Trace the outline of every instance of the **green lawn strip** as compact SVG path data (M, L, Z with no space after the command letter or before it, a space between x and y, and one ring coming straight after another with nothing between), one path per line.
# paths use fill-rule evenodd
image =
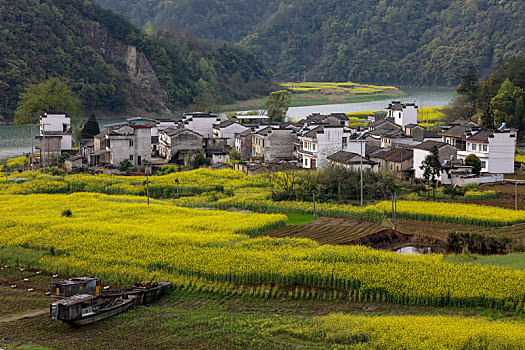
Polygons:
M286 223L287 226L297 225L301 225L306 224L313 221L314 219L313 215L297 214L287 214L285 215L289 218L288 219Z
M371 93L348 95L334 95L336 98L329 99L328 95L307 93L293 94L290 107L298 107L330 104L355 103L366 102L398 98L400 96L396 94L379 92L380 93ZM241 101L235 104L219 106L218 111L232 111L255 110L265 108L267 97L263 98L255 99L245 101Z
M449 255L445 257L445 261L458 264L469 265L486 265L504 267L512 269L521 270L525 269L525 253L512 253L505 255L489 255L485 256L473 254L457 254Z
M75 348L81 343L83 349L128 349L135 348L150 349L287 349L304 348L313 349L336 348L343 345L329 340L308 340L286 331L289 327L312 327L312 317L342 312L346 314L358 316L407 315L441 315L471 317L482 316L491 319L522 321L519 315L498 311L473 308L443 308L400 306L381 303L354 303L339 301L264 300L250 297L231 297L208 293L175 290L152 304L145 306L138 306L127 312L117 316L86 327L74 328L62 323L51 325L47 314L6 324L0 324L0 334L9 334L8 339L0 344L1 348L14 349L24 348L19 344L35 344L54 349Z

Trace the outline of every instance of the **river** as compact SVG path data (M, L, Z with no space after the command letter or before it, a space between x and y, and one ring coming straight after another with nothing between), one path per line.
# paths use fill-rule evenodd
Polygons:
M20 156L31 151L31 136L30 127L19 127L12 125L0 125L0 160ZM354 112L383 110L391 100L382 100L380 101L363 102L357 103L335 104L300 107L293 107L288 110L287 116L288 120L298 120L307 116L313 113L321 113L325 114L338 112L347 113ZM403 102L414 102L420 107L441 107L449 104L452 98L454 90L450 89L434 89L412 88L406 88L402 90L408 94L403 97ZM115 120L101 120L98 122L102 125L118 122ZM38 131L36 127L34 131Z

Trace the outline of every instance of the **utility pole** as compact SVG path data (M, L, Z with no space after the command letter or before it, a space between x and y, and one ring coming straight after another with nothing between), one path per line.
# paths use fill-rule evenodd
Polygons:
M43 164L43 171L45 175L46 173L46 169L45 158L44 154L45 154L45 133L45 124L42 120L42 133L43 139L41 150L40 158Z
M516 173L516 181L514 183L514 210L518 210L518 176Z
M427 125L426 129L428 132L429 128L429 124L428 109L426 112L426 117Z
M361 136L360 145L360 149L361 147L360 154L360 205L362 208L363 204L363 141Z
M146 179L145 184L146 184L147 200L147 204L149 207L149 177L150 176L146 175Z
M177 198L179 198L179 179L178 178L174 181L176 181L177 187Z
M313 200L313 216L315 221L316 215L316 209L315 198L315 194L316 193L312 192Z
M34 174L34 137L33 132L35 125L37 125L38 124L35 124L31 125L31 158L30 156L31 168L32 174Z
M397 221L396 223L397 215L397 202L396 193L395 191L392 195L392 222L394 226L394 229L397 230Z

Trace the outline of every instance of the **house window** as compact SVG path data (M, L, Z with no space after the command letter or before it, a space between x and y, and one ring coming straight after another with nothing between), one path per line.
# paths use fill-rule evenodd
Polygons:
M141 156L139 156L138 155L137 160L138 165L141 165Z
M129 146L132 147L133 147L133 140L129 140Z
M343 137L342 140L342 144L345 145L347 144L347 137Z
M130 155L129 158L130 161L133 161L133 155Z
M486 161L481 161L482 170L483 169L487 168L486 167Z
M487 152L487 145L483 145L483 151L486 152Z
M312 147L313 151L316 151L316 144L312 144Z
M476 144L471 144L471 147L472 151L476 151Z

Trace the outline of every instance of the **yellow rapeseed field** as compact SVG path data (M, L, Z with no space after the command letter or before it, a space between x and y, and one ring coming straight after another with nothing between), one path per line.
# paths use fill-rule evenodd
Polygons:
M76 193L69 195L0 195L0 258L10 256L10 260L24 260L24 248L41 253L30 262L32 266L54 272L72 275L84 274L97 275L113 283L123 284L152 279L169 279L178 287L232 294L245 294L262 297L329 298L365 301L386 301L411 305L434 305L479 306L521 311L524 307L525 287L525 272L485 266L465 266L446 263L440 255L416 256L405 256L358 246L321 246L307 239L276 239L265 237L253 239L247 236L284 225L285 217L281 215L249 214L179 208L167 202L153 200L148 207L143 197ZM282 291L282 285L295 287L296 290ZM61 215L66 209L73 214L69 217ZM20 254L8 255L14 249L20 249Z

